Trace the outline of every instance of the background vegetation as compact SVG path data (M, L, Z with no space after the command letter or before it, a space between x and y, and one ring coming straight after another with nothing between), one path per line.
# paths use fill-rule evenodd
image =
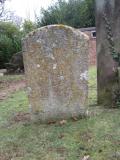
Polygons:
M58 0L55 4L49 7L45 10L46 9L42 9L41 14L42 12L42 19L41 16L37 17L37 24L39 27L51 24L63 24L71 26L76 28L89 27L95 26L95 0L67 0L69 1L62 0Z
M57 0L57 2L46 9L42 9L39 15L36 15L35 23L27 19L23 23L20 21L20 17L16 17L10 10L9 12L5 10L5 2L8 0L0 0L0 68L4 68L5 67L5 63L8 63L14 53L21 51L21 39L27 34L33 30L39 27L52 24L63 24L71 26L77 28L86 27L90 27L95 26L95 17L94 0L67 0L69 1L61 0Z
M14 24L10 22L0 22L0 68L5 67L5 63L7 63L10 59L13 54L21 50L21 37L22 39L21 33L18 27Z

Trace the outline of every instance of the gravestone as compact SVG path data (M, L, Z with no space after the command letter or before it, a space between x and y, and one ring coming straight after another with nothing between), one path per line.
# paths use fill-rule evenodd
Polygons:
M88 94L88 80L87 76L88 70L88 37L83 33L70 27L62 25L49 25L51 26L46 26L39 29L29 34L23 41L23 55L25 71L26 77L27 79L30 107L33 119L35 120L39 120L42 122L59 119L64 119L69 118L73 116L78 116L85 113L86 108L87 104Z
M24 72L23 57L22 52L18 52L14 54L10 60L8 64L7 62L5 65L7 70L8 75L10 73L20 73Z
M115 93L116 88L118 88L117 83L117 70L118 64L113 56L115 56L116 53L120 53L120 0L96 0L96 21L97 41L97 53L98 81L98 100L99 104L102 104L110 106L113 105L114 101Z

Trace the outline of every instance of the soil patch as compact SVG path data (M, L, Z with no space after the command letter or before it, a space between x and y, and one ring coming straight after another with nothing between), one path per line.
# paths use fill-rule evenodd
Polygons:
M11 93L15 93L13 92L17 91L21 89L24 89L26 85L25 80L20 80L22 81L10 82L4 82L0 81L0 101L5 99L9 97L11 94Z

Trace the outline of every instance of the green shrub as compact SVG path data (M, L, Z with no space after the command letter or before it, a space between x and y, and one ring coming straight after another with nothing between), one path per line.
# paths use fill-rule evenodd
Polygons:
M67 0L69 1L61 0L57 0L56 3L48 7L48 9L42 9L42 17L41 14L37 16L37 23L39 27L48 25L53 24L63 24L71 26L77 28L86 27L90 27L95 26L95 0Z
M13 54L21 50L21 39L22 35L19 29L20 28L16 28L18 27L10 22L0 22L0 68L4 68L5 67L5 63L9 62L9 61Z

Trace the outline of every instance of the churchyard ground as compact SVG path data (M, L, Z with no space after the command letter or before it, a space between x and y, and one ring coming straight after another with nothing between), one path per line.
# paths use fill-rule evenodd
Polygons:
M119 160L120 158L120 109L110 109L102 107L97 106L96 95L96 67L91 67L89 71L89 110L95 112L87 118L83 118L79 120L73 118L73 119L66 121L46 124L34 123L30 121L30 115L28 109L28 101L27 96L25 90L25 81L24 76L20 75L0 77L0 160L81 160L88 156L93 160Z

